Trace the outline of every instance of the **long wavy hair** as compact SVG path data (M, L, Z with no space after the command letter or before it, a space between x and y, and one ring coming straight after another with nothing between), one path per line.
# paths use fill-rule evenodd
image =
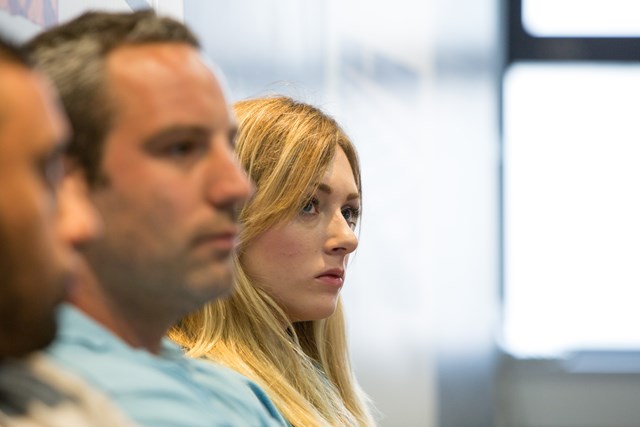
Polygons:
M276 224L292 219L299 211L311 189L319 183L339 147L343 150L351 166L357 187L361 194L360 169L356 152L348 137L334 120L315 107L284 97L268 97L238 102L234 107L239 126L236 150L239 159L256 186L256 193L239 215L242 230L238 247L233 259L235 274L235 291L230 298L213 302L182 320L170 333L170 337L185 348L190 356L207 358L232 368L258 383L266 392L286 419L295 427L326 426L375 426L367 398L354 378L349 358L342 304L339 298L334 314L326 319L291 323L282 309L247 273L243 266L243 250L258 236Z

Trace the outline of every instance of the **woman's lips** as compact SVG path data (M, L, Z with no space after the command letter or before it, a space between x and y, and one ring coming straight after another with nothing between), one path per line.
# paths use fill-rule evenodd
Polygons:
M325 284L336 287L342 287L344 280L344 271L341 269L331 269L322 273L315 278Z

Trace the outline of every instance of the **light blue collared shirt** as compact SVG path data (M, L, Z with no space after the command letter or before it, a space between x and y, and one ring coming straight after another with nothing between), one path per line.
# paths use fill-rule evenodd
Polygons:
M51 358L106 393L131 419L142 425L152 427L203 427L224 426L255 427L289 426L262 389L252 381L225 367L209 362L186 357L178 346L167 339L163 340L160 355L154 355L142 349L134 349L75 307L65 304L59 309L59 336L47 351Z

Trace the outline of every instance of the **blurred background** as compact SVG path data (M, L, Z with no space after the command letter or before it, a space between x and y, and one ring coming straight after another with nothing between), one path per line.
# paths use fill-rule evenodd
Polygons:
M640 195L640 0L237 0L232 2L219 0L0 0L0 30L20 41L88 9L128 10L151 7L188 23L202 39L206 53L224 72L232 101L281 92L321 107L341 123L359 150L363 167L364 205L359 248L351 262L344 292L354 364L361 382L376 403L383 427L631 427L640 423Z

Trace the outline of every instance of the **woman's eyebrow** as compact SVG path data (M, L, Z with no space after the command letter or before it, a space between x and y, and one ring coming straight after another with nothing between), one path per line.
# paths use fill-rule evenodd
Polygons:
M318 190L319 190L329 195L333 192L332 188L328 185L323 183L319 183L321 184L318 184ZM357 193L349 193L346 199L348 201L355 199L359 199L360 195Z

